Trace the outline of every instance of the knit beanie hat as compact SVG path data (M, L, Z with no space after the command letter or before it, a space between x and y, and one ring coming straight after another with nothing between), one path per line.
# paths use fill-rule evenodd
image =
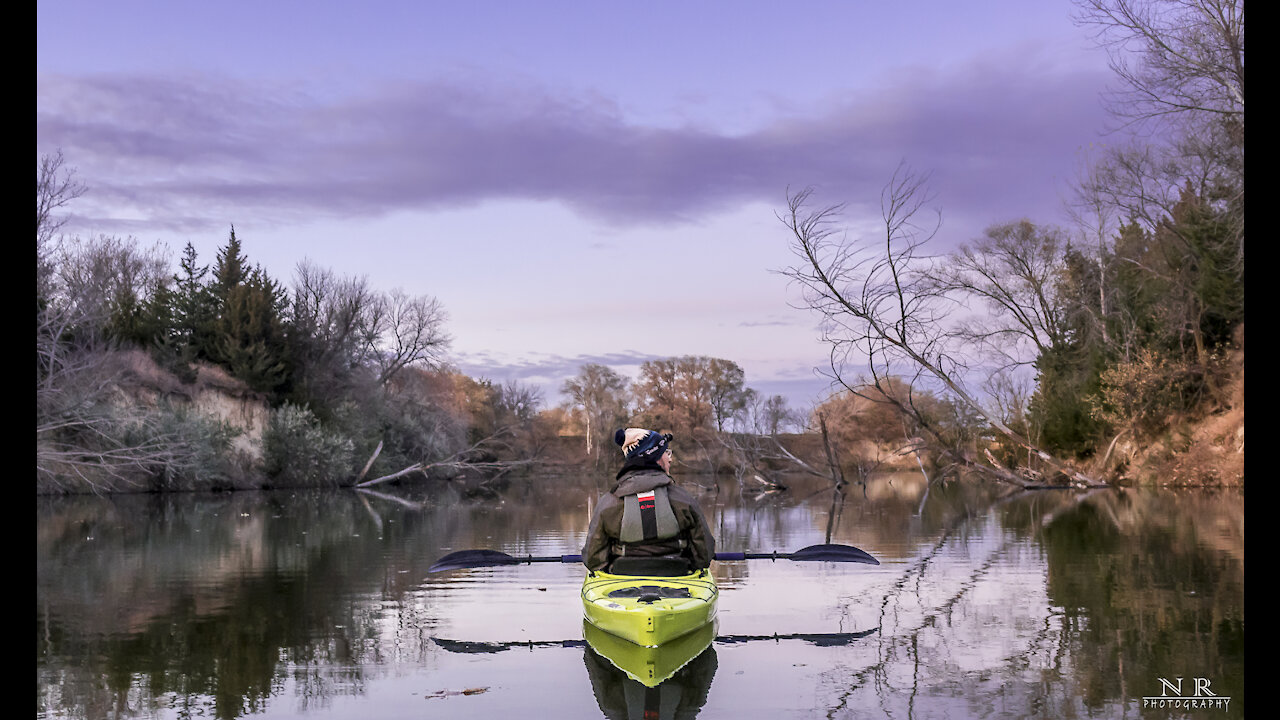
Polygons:
M626 461L637 459L656 461L668 450L672 435L668 433L662 434L650 430L639 428L617 429L614 438L615 443L621 446Z

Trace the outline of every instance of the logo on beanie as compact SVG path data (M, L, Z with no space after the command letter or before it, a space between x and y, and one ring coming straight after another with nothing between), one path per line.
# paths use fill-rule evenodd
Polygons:
M625 459L631 459L637 457L657 457L666 451L671 438L671 434L662 434L642 428L617 429L614 437L615 443L621 446Z

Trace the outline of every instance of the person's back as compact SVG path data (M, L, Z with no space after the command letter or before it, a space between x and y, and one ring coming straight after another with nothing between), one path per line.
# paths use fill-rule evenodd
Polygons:
M672 436L638 428L630 428L615 432L615 442L622 447L625 462L617 474L614 486L599 499L582 553L584 564L588 569L635 575L674 575L708 567L714 555L714 539L698 505L692 495L674 483L669 474L671 455L669 444Z

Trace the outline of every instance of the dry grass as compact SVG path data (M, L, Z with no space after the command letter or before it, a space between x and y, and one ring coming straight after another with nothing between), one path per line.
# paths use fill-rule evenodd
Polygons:
M154 396L191 399L207 391L215 391L237 398L257 398L258 394L254 392L242 381L233 377L221 367L205 364L197 364L197 380L190 384L185 383L173 373L162 367L145 350L131 349L114 353L108 361L120 373L121 389L145 392Z
M1244 422L1245 410L1243 326L1237 331L1235 348L1228 358L1228 371L1225 383L1220 387L1218 407L1204 417L1182 423L1166 437L1142 447L1128 447L1129 464L1122 479L1139 484L1218 486L1242 486L1244 482Z

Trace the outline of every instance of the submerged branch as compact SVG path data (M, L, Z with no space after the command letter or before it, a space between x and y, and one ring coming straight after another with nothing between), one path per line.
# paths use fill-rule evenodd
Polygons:
M363 495L365 495L379 499L397 503L416 510L424 508L423 504L407 500L391 495L363 488L357 487L356 490ZM381 527L381 520L374 514L380 525ZM370 513L374 512L369 507Z

